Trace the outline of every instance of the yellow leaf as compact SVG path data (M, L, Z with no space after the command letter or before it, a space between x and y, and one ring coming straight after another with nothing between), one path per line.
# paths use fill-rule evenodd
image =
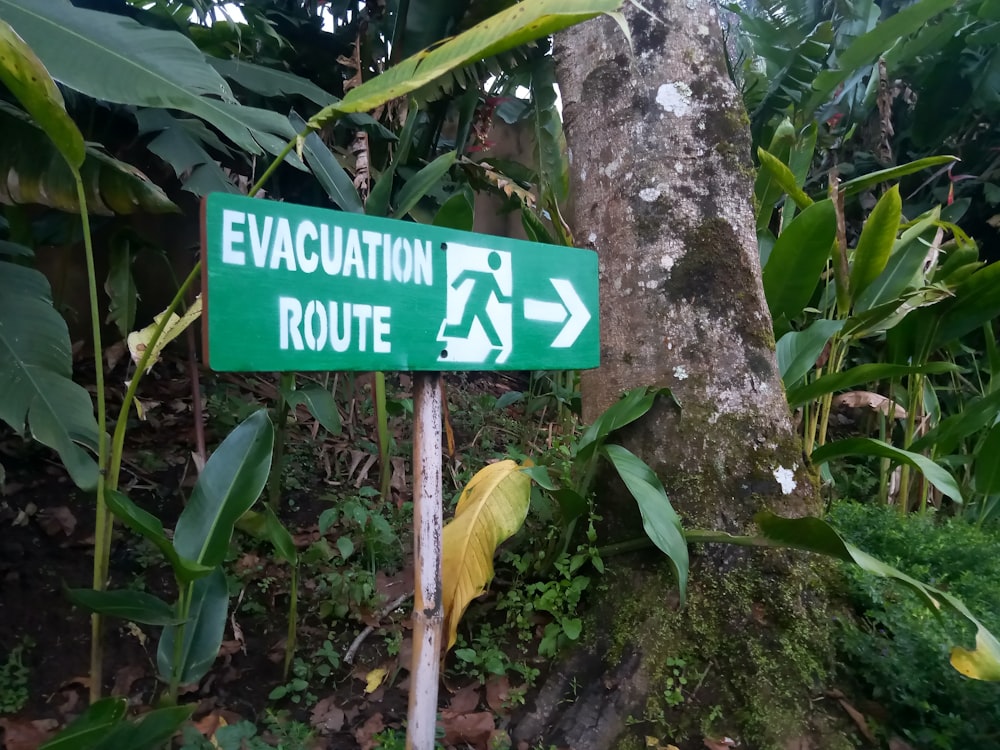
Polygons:
M463 491L456 508L454 519L444 527L442 541L442 595L444 614L444 631L447 638L446 652L455 643L458 624L468 604L482 593L494 574L492 561L497 547L521 528L528 510L531 480L513 460L504 460L486 467L476 474Z
M202 310L202 303L200 295L181 317L173 312L155 345L146 365L148 371L158 360L160 354L165 346L178 336L189 326L200 317ZM127 338L127 344L133 361L138 364L163 316L162 314L155 316L153 323L138 331L130 333Z
M976 638L976 648L971 651L960 647L954 647L951 652L951 663L956 670L969 678L987 681L1000 681L1000 644L988 630L979 625Z
M366 684L365 693L373 693L382 683L385 679L388 673L387 669L383 667L379 667L368 672L366 676Z

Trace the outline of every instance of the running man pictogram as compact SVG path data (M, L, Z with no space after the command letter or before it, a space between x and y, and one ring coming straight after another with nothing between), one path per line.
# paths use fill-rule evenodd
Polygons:
M448 295L446 319L442 322L438 338L447 345L441 356L451 361L483 363L488 361L501 363L507 359L512 348L512 275L510 253L485 248L448 243Z

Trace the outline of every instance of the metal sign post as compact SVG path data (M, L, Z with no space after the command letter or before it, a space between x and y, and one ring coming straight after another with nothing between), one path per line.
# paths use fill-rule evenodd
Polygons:
M442 641L442 458L440 370L585 369L599 364L598 285L597 255L591 251L475 234L426 225L219 193L210 195L202 202L203 318L205 360L212 369L223 371L414 371L414 519L415 575L414 638L407 749L432 750L435 742L436 711Z

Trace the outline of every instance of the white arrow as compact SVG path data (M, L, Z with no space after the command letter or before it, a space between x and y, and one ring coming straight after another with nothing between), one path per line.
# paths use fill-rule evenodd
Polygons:
M571 347L592 317L571 283L568 279L550 279L562 302L550 302L528 298L524 299L524 315L526 319L557 323L567 321L551 345L552 348L566 348Z

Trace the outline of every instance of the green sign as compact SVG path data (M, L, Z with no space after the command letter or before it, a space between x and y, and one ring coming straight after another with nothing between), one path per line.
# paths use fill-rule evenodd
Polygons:
M205 198L202 209L203 282L207 360L212 369L224 371L389 370L507 370L591 368L599 364L598 266L595 252L470 233L426 225L218 193Z

